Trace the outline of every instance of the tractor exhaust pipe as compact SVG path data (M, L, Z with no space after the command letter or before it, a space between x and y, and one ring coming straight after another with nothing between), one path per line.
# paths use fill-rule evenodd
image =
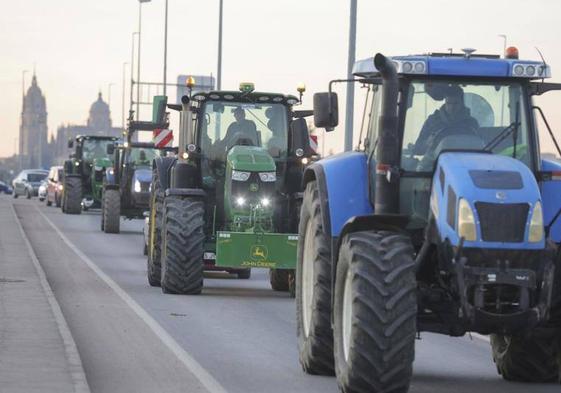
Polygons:
M393 63L383 55L379 53L374 57L374 63L376 68L380 73L383 79L382 94L381 115L379 121L379 135L376 154L376 170L375 193L374 214L399 214L399 174L398 169L400 161L399 152L398 121L397 109L399 86L396 69Z

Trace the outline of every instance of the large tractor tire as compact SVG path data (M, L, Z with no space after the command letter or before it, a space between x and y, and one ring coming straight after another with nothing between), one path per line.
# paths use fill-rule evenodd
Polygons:
M154 167L152 175L152 183L150 205L149 235L147 251L147 275L149 284L154 287L161 286L161 257L162 237L163 207L164 193L161 186L157 169Z
M339 387L344 392L381 392L404 393L408 391L412 375L415 347L417 308L415 266L413 256L414 251L410 239L406 236L391 232L356 232L343 237L337 264L333 316L334 320L335 366Z
M300 219L297 258L296 281L297 333L299 356L300 362L305 372L317 375L334 375L333 345L333 334L331 326L331 262L329 237L324 228L321 215L319 194L317 182L313 181L307 184L304 196Z
M251 275L251 270L250 268L248 269L239 270L237 273L238 279L250 279Z
M82 179L79 177L69 176L65 178L64 205L64 212L67 214L81 214L82 191Z
M269 274L269 278L271 286L274 291L278 291L285 292L289 290L289 270L285 269L270 269Z
M103 216L103 228L105 233L120 233L120 194L119 190L115 189L105 189L103 193L103 197L104 197L102 214Z
M200 294L203 286L203 278L204 210L203 201L188 198L170 197L165 198L164 205L164 218L162 232L163 239L161 283L162 291L169 294Z

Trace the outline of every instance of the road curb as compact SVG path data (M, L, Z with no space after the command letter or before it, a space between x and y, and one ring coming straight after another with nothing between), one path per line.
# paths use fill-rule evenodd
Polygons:
M64 344L64 349L67 360L70 366L70 372L74 388L75 393L91 393L90 388L87 381L86 376L77 347L62 311L43 270L19 219L17 213L13 204L10 204L11 208L13 214L20 233L26 246L27 252L33 264L44 292L54 316L58 329Z

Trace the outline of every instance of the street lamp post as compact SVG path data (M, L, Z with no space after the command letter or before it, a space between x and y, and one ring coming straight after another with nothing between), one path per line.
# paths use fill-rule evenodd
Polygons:
M137 102L136 119L139 120L140 100L140 87L139 82L140 84L141 54L141 31L142 9L142 4L152 1L150 0L139 0L139 15L138 36L138 40L137 71Z
M19 146L19 155L18 164L19 168L18 169L22 167L23 142L23 129L24 115L25 93L25 75L30 71L28 70L23 70L22 73L22 102L21 123L20 129Z
M503 57L506 53L507 41L507 36L504 34L499 34L498 36L502 38L503 40Z
M127 62L123 62L122 69L122 103L121 126L124 130L125 128L125 100L126 80L126 66L130 64Z
M217 77L217 90L221 90L222 68L222 41L223 19L223 0L219 0L219 13L218 46L218 54Z
M352 150L353 136L353 125L354 103L354 83L347 83L346 112L345 137L344 150L347 151ZM348 60L347 78L352 80L352 70L355 60L356 36L356 24L357 4L357 0L350 0L350 16L349 37Z
M131 69L130 76L131 74L130 99L130 109L132 112L133 108L133 101L134 81L133 75L134 67L134 37L140 33L137 32L133 32L132 35L131 57L131 66L130 71Z

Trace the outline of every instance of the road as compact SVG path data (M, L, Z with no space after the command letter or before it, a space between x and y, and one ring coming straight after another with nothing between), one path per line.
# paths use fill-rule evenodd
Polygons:
M47 207L35 200L12 200L2 196L0 203L13 203L18 217L44 271L74 338L92 392L319 392L326 393L338 391L335 378L305 375L299 366L296 344L295 303L284 293L275 293L270 289L266 270L254 270L250 280L239 280L220 273L206 276L203 294L199 296L164 295L159 288L151 288L146 281L146 260L142 253L142 220L122 221L120 235L103 234L99 229L99 212L90 211L78 216L64 215L57 208ZM507 383L498 376L492 361L488 342L479 337L458 339L424 333L417 344L411 393L467 392L559 392L559 385L534 385Z

